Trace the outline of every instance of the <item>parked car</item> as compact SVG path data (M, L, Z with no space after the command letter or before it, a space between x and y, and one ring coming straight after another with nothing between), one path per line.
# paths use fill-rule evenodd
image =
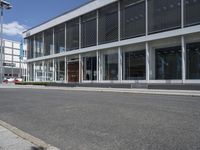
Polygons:
M5 84L9 83L13 83L15 79L13 78L4 78L3 83L7 83Z
M14 81L14 83L19 83L23 81L22 78L15 78Z

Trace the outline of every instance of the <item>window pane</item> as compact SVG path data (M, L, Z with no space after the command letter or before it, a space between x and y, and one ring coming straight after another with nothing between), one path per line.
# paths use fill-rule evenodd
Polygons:
M181 0L148 0L148 19L149 27L148 25L149 33L162 31L163 30L168 30L181 27Z
M158 49L155 50L156 58L156 79L181 79L182 77L182 59L181 46L177 46L175 47L170 47L166 48Z
M54 39L55 49L55 53L57 53L64 52L65 50L65 24L61 24L63 25L60 25L56 27L55 26L54 33Z
M145 15L146 17L145 8L145 1L143 0L122 0L121 7L121 38L124 39L133 37L143 35L145 35Z
M43 56L43 33L40 33L36 35L35 38L35 57L39 57Z
M118 3L113 3L115 4L112 4L99 10L99 43L101 44L118 40Z
M45 66L44 64L45 69L44 67L45 72L46 76L45 74L46 80L47 81L53 81L53 61L52 60L49 60L45 61Z
M187 79L200 79L200 42L196 43L193 43L187 44L187 61L186 59L187 65Z
M48 29L50 30L46 30L44 33L44 55L49 55L53 54L53 29Z
M124 76L123 80L145 80L146 78L146 57L145 50L140 50L142 51L125 52L124 55L124 63L126 63L122 66L124 66L124 72L123 70Z
M185 20L185 26L191 25L194 24L200 23L200 0L184 0L184 6L185 10L184 14Z
M66 28L66 50L68 51L76 49L80 48L79 47L79 19L77 18L73 20L72 20L68 22L67 21Z
M27 50L28 54L28 59L29 59L33 58L34 50L34 38L32 37L30 38L28 38L27 41L27 46L28 52Z
M55 65L56 77L56 81L64 81L65 77L65 62L64 58L62 59L58 59L55 61Z
M96 68L97 66L96 61L97 61L96 57L84 57L83 60L83 79L86 80L97 80L97 68Z
M103 55L104 67L103 65L104 69L104 78L102 79L107 80L118 80L118 54L116 53L114 54L105 54Z
M82 38L81 45L83 47L87 47L96 45L97 42L96 37L97 27L96 29L97 25L96 16L96 11L93 12L88 14L87 14L83 16L82 16L81 20L82 19L81 29L82 29L81 31L82 35L81 40Z

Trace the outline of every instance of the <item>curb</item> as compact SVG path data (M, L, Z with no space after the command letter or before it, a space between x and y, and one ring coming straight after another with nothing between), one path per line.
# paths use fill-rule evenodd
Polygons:
M41 140L35 137L34 137L31 135L11 125L1 120L0 121L0 126L1 126L7 129L18 136L27 141L35 145L44 149L45 150L61 150L57 148L48 144Z

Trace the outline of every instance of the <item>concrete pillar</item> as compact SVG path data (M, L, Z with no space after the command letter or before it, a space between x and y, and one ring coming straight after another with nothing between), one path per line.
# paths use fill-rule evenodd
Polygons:
M149 83L150 77L150 51L148 42L146 42L146 82Z
M118 47L118 79L121 83L122 81L122 56L121 47Z
M182 82L185 83L186 79L186 46L184 36L181 37L182 49Z
M65 69L65 73L64 82L67 83L68 82L67 71L67 58L65 56L64 60L65 58L65 67L64 71Z

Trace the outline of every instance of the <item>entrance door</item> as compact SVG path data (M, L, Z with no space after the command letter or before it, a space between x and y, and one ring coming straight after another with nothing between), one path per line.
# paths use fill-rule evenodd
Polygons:
M68 82L79 82L79 62L77 61L75 62L68 62Z

